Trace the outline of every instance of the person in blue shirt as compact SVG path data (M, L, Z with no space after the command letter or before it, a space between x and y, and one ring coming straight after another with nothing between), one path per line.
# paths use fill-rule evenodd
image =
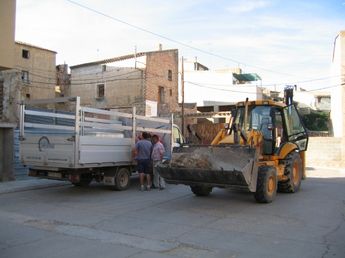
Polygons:
M145 188L144 186L145 176L146 176L147 185L146 186L146 190L150 191L151 187L151 176L150 178L151 160L152 144L150 140L149 139L149 135L147 132L143 132L142 135L141 139L135 144L135 148L134 152L135 154L135 158L137 161L137 165L139 174L140 184L140 190L144 192Z

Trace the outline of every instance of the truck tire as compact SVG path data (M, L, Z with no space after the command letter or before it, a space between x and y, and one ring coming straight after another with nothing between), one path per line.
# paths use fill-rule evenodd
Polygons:
M288 178L284 181L282 181L278 183L278 190L279 192L288 193L294 193L298 191L300 187L303 174L302 165L302 161L299 154L296 152L290 152L292 153L288 154L285 160L285 164L284 175Z
M190 186L192 192L197 196L208 196L212 191L212 187L205 186L199 185L192 185L194 186Z
M126 190L130 185L130 172L128 168L124 167L117 169L115 176L115 184L114 189L118 191Z
M273 201L275 199L277 190L277 173L275 168L271 166L260 166L258 170L257 186L256 191L254 194L255 200L260 203L269 203Z
M88 185L92 182L93 178L91 174L87 173L85 174L81 174L80 177L80 181L78 182L72 182L73 185L79 187L85 187L90 186Z

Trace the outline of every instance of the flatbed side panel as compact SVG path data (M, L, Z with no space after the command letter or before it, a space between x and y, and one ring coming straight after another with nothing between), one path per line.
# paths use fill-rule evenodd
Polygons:
M100 164L109 162L112 163L124 163L132 161L131 150L131 138L125 138L90 136L80 136L79 145L79 163L82 164L96 163Z
M27 133L24 140L22 140L20 144L21 152L21 159L24 164L28 166L32 166L36 165L43 166L48 166L71 167L74 163L74 142L69 140L70 135L50 135L46 134L38 135L36 134L32 135Z

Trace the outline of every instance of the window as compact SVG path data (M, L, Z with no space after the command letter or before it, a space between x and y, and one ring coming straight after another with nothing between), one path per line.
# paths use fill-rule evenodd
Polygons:
M30 83L29 76L29 72L28 71L24 71L23 69L21 76L23 82L26 83Z
M158 103L165 103L165 92L164 87L159 86L158 99Z
M172 70L168 70L168 80L171 81L172 81Z
M105 94L105 84L98 84L97 87L97 98L102 99L104 98Z
M29 50L23 49L22 52L22 58L29 59L30 55Z
M170 89L170 97L172 97L172 89Z
M102 65L102 72L105 72L107 70L107 66L106 65Z
M26 99L28 99L28 101L31 97L31 96L28 92L26 95Z

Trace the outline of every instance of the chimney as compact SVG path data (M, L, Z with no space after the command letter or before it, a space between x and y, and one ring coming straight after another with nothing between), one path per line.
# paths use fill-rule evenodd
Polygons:
M163 44L159 43L159 51L162 51L162 45Z

